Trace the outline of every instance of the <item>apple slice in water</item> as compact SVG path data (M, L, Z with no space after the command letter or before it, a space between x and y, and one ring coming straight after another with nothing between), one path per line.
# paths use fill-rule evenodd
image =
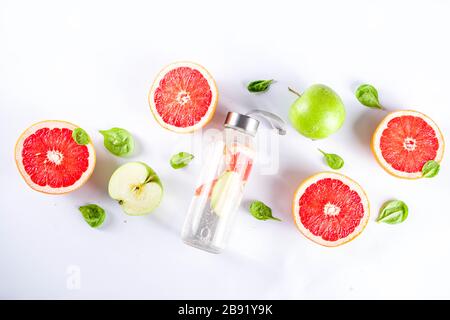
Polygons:
M232 171L226 171L219 177L213 188L211 196L211 200L210 205L212 210L219 216L224 217L229 212L234 209L231 207L236 203L235 199L241 195L243 188L243 183L239 173Z
M163 189L161 181L153 169L144 163L140 162L129 162L119 167L113 174L110 179L108 189L110 197L118 201L125 213L129 215L144 215L149 213L155 209L160 204L163 194Z

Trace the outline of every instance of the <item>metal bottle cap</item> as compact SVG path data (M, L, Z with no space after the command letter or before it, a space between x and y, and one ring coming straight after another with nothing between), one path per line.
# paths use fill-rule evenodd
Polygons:
M249 134L253 136L256 134L259 124L259 121L249 116L234 112L228 112L228 113L225 120L224 125L227 128L232 128Z

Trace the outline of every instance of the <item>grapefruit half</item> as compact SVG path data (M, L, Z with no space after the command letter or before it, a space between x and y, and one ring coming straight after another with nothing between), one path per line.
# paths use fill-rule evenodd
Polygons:
M293 202L293 216L297 226L301 233L314 242L327 247L334 247L345 243L353 239L362 232L368 221L370 213L368 199L362 188L353 180L341 174L330 172L322 172L310 177L300 184L295 194Z
M91 142L85 145L78 145L72 137L72 132L77 126L69 122L52 120L37 123L25 130L19 138L16 144L15 151L15 160L19 171L27 184L33 189L37 191L49 194L63 194L74 190L82 186L88 179L91 175L94 169L96 160L94 147Z
M422 177L422 169L425 163L430 160L441 161L444 153L444 140L441 132L438 127L428 116L416 111L406 110L408 111L398 111L388 114L380 123L374 133L372 139L372 150L376 159L383 169L392 175L402 178L413 179Z
M196 63L188 62L176 62L165 67L157 76L150 90L149 97L149 102L152 113L159 124L165 128L180 133L185 133L192 132L206 125L211 119L215 112L218 100L218 91L215 82L209 72L204 68Z

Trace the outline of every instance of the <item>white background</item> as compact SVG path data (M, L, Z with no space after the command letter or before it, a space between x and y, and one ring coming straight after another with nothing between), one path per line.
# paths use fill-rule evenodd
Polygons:
M260 298L264 299L361 298L450 298L450 214L448 201L450 193L449 154L445 154L441 172L435 179L408 181L389 176L376 163L370 151L369 141L375 126L386 113L362 107L352 94L359 83L370 82L379 89L381 102L390 110L411 108L424 112L436 121L445 134L450 132L449 57L450 3L444 1L128 1L1 1L0 6L0 298ZM289 128L287 135L280 140L280 167L277 175L261 175L256 167L249 182L228 249L222 255L212 255L182 244L179 234L201 165L197 159L186 169L174 171L167 162L173 153L188 149L191 137L166 131L157 125L150 112L146 99L152 80L164 65L176 60L191 60L201 63L212 73L219 87L220 103L212 127L219 127L227 110L243 111L256 107L276 112L285 119L290 105L296 98L285 89L290 85L301 91L314 82L328 84L341 95L348 113L344 127L336 134L324 140L312 142ZM308 176L327 169L316 147L340 154L346 162L342 172L357 180L369 194L372 212L368 226L359 238L339 248L324 248L309 241L298 232L291 218L291 201L297 185ZM95 142L98 163L93 176L82 189L65 196L46 196L29 189L16 171L13 155L15 140L29 124L45 119L60 119L74 122L87 130ZM148 217L128 217L106 194L107 181L116 166L130 160L144 160L157 171L164 183L165 195L162 205ZM122 126L132 132L140 145L132 159L120 159L106 153L97 130ZM403 199L410 207L410 216L403 224L391 226L374 222L381 203L392 198ZM76 208L88 202L98 203L108 211L108 219L100 230L91 229L84 221ZM258 221L249 215L246 208L252 199L264 200L284 222ZM268 93L255 96L246 91L245 82L262 78L273 78L277 80ZM76 291L67 286L72 265L81 271L81 287Z

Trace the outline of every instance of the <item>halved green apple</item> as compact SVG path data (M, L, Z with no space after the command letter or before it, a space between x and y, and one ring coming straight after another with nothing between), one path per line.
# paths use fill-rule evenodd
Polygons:
M163 189L162 184L158 176L153 169L144 163L140 162L129 162L119 167L112 175L109 182L108 190L110 197L118 201L125 213L129 215L144 215L153 211L160 203L163 196Z

